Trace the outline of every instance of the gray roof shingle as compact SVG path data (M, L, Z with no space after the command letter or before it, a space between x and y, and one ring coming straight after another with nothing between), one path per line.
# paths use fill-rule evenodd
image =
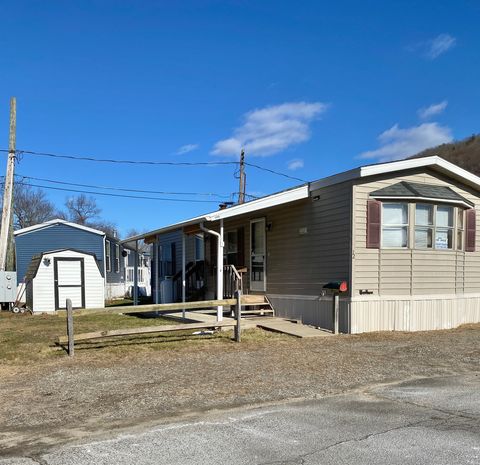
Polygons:
M469 205L473 206L473 203L469 201L447 186L442 186L402 181L400 182L375 191L369 194L371 197L398 198L412 197L422 199L438 199L457 203L459 202L463 202Z

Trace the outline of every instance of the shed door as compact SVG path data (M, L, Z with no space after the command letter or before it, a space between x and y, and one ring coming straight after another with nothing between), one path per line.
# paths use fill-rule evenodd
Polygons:
M57 310L66 308L66 299L71 299L73 308L84 308L85 304L85 289L84 262L84 258L54 258L54 265L55 293L55 306Z

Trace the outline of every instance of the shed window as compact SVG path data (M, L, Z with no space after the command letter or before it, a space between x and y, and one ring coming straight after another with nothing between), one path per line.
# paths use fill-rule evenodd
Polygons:
M121 272L120 271L120 248L118 244L116 244L115 247L114 266L115 267L114 271L117 273Z
M384 203L382 206L382 246L388 248L403 248L407 247L408 239L408 204L404 203Z
M105 243L105 253L106 267L106 271L109 272L111 271L111 245L110 241L106 240Z

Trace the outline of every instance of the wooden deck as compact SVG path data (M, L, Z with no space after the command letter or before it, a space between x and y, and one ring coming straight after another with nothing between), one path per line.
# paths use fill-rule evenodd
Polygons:
M268 330L282 333L301 338L322 337L333 335L330 332L316 329L310 326L307 326L300 323L295 323L285 319L277 317L252 317L250 318L242 318L241 325L242 329L251 329L257 327ZM216 314L200 312L186 312L185 317L187 320L204 324L214 324L216 321ZM234 319L229 317L224 317L220 326L230 326L234 324ZM182 312L169 314L167 318L182 319Z

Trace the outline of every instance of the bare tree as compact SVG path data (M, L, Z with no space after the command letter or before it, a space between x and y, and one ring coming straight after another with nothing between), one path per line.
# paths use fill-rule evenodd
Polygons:
M139 240L138 243L138 248L139 252L143 253L150 252L150 248L151 248L150 244L146 244L143 240ZM126 238L128 238L136 236L142 234L146 232L146 230L140 230L133 228L132 228L127 231ZM133 241L126 243L131 247L135 247L135 241Z
M14 201L13 205L14 221L14 229L20 229L44 222L54 218L55 216L55 206L47 199L44 191L40 189L35 189L29 186L20 184L15 184L14 191Z
M115 223L98 218L102 210L98 206L95 198L82 194L78 196L67 198L65 203L66 211L58 213L58 217L79 224L91 227L104 232L108 235L115 237L117 236L117 227Z
M89 221L86 225L93 228L104 232L108 235L113 237L117 237L118 235L117 226L115 223L103 220L100 220L96 221Z
M68 198L65 203L65 207L67 208L67 216L69 220L78 224L85 225L91 220L98 217L101 212L101 210L97 205L96 201L94 197L88 197L84 194L74 197Z

